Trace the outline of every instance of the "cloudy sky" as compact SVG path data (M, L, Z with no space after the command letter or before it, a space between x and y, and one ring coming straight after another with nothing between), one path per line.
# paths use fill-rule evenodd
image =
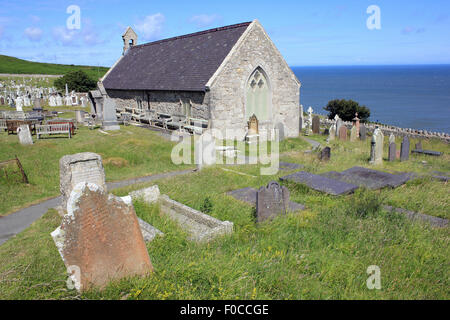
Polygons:
M66 1L56 0L0 0L0 53L34 61L57 63L111 66L121 54L123 46L121 36L127 26L133 27L139 36L139 43L147 42L221 26L259 19L289 64L293 66L332 65L428 64L450 64L450 0L426 0L345 0L317 0L269 1L261 0L193 1L77 0ZM366 12L370 5L376 5L380 10L380 29L368 29L367 24L368 18L373 26L377 20L371 19L375 11ZM73 6L80 8L80 25L78 30L76 11Z

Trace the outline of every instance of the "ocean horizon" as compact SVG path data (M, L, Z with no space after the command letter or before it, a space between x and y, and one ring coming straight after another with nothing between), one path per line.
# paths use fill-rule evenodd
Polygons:
M323 109L330 100L337 99L351 99L369 108L371 112L370 121L406 128L420 129L430 131L450 133L450 65L384 65L362 66L291 66L292 69L302 84L300 91L300 102L306 110L310 105L319 115L328 113Z

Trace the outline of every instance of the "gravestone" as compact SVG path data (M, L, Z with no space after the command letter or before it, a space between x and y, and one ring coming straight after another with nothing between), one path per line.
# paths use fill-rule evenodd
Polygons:
M391 142L389 145L389 158L388 158L391 162L396 160L396 154L397 154L396 150L396 146L395 142Z
M107 191L105 180L104 167L103 169L102 159L100 155L93 153L85 152L87 153L80 153L72 155L66 155L60 159L60 189L63 200L62 201L62 207L65 208L69 197L74 187L81 182L88 182L96 184L106 191Z
M36 110L42 109L40 101L41 100L37 98L35 99L34 100L34 109L38 109Z
M378 165L376 164L381 164L383 160L383 150L384 136L381 130L377 127L374 132L371 143L371 156L370 163L373 164Z
M336 121L336 131L335 136L338 137L339 137L340 128L343 126L343 123L341 119L336 115L337 119L335 117Z
M422 143L420 140L417 144L416 142L415 149L416 150L423 150Z
M341 195L351 193L358 188L358 185L353 184L322 176L303 171L302 171L289 175L280 178L281 181L288 181L296 183L305 185L315 190L323 192L328 194L335 195Z
M356 126L357 125L353 125L350 132L350 140L351 142L355 142L357 139L357 132L358 130Z
M102 188L95 184L82 182L74 187L67 204L67 213L63 218L61 225L51 234L66 267L70 270L80 271L71 276L74 281L76 288L80 291L84 291L93 287L104 288L110 281L138 275L146 275L154 270L142 235L136 214L132 205L128 205L120 198L106 193Z
M335 140L336 134L336 124L333 124L329 130L329 134L328 141L332 141Z
M29 126L27 125L22 125L18 128L17 129L17 133L19 140L20 144L25 145L33 145L33 142Z
M268 219L274 218L275 216L285 214L289 208L289 190L285 187L274 181L272 181L265 187L261 187L258 191L256 195L256 208L257 222L262 222Z
M319 156L320 160L324 161L328 161L330 159L331 153L331 149L330 147L326 147L321 150L323 151L321 151Z
M255 114L254 114L249 118L248 125L248 135L250 136L259 134L259 122Z
M312 120L312 130L314 134L319 134L320 132L320 118L318 116L314 116Z
M361 141L365 141L366 139L366 134L367 134L365 125L361 125L360 128L359 132L359 136Z
M391 143L395 143L395 136L391 133L389 137L389 146Z
M348 140L347 139L347 127L344 125L342 125L339 130L339 140L344 141Z
M409 160L410 146L410 141L408 136L404 136L401 145L400 161L405 161Z
M214 165L216 162L216 158L215 139L211 131L207 130L200 136L195 140L194 158L199 170L200 170L205 166Z

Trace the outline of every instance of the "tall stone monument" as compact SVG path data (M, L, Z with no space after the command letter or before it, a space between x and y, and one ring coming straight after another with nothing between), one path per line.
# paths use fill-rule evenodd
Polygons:
M409 160L410 146L410 141L408 136L404 136L401 144L400 159L401 161L405 161Z

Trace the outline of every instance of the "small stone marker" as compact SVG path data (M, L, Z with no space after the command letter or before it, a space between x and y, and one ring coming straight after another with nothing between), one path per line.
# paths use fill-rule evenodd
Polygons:
M410 146L410 141L408 136L404 136L401 145L400 161L405 161L409 160Z
M25 145L33 145L33 142L29 126L27 125L22 125L18 128L17 129L17 133L19 140L20 144Z
M396 146L395 142L391 142L389 146L389 158L388 158L391 162L396 160L396 154L397 154L396 150Z
M422 143L420 140L417 144L416 142L415 149L416 150L423 150Z
M289 208L289 198L290 194L287 188L272 180L266 187L261 187L258 191L256 197L256 206L257 222L261 222L279 215L286 214Z
M358 130L356 126L357 125L353 125L350 132L350 140L351 142L355 142L357 139L357 132Z
M365 125L361 125L360 128L359 132L359 136L361 141L365 141L366 139L366 129Z
M344 141L348 140L347 139L347 127L344 125L342 125L339 130L339 140Z
M320 119L317 115L313 117L312 122L312 130L314 134L319 134L320 132Z
M102 188L95 184L82 182L73 189L67 204L67 213L64 217L61 224L51 235L65 264L68 269L78 268L79 273L72 276L76 287L80 292L93 287L103 288L112 280L139 275L145 275L153 271L153 269L134 209L132 205L128 205L121 199L112 195L108 195Z
M62 205L64 209L68 199L73 188L80 182L90 182L100 186L103 190L107 191L105 180L105 176L101 156L97 154L88 152L84 153L80 153L72 155L66 155L60 159L60 190L63 198Z
M319 157L321 161L328 161L330 160L331 152L331 148L329 147L325 147L325 149L324 147L320 153Z

